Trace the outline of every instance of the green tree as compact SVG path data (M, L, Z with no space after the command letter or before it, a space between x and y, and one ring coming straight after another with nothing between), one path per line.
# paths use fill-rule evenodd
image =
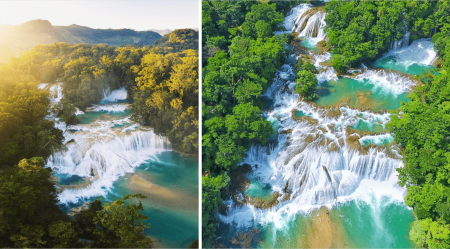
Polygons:
M143 199L141 198L147 198L139 193L134 195L128 195L123 197L122 200L117 200L112 203L105 203L102 211L97 211L97 215L93 219L98 228L93 231L93 233L96 239L93 246L95 247L112 248L148 248L152 246L152 242L151 238L144 236L143 233L145 228L149 228L151 226L145 224L145 221L148 217L140 213L143 209L143 205L139 199L139 204L133 203L133 202L127 205L126 201L132 198Z
M311 72L306 70L303 70L298 72L296 82L296 86L295 91L309 101L318 98L318 96L315 90L318 83L318 81L315 75Z
M18 165L2 171L0 175L0 247L42 247L55 246L64 243L71 247L76 246L75 240L73 240L72 230L70 223L61 223L64 218L59 206L57 205L58 201L54 184L50 180L51 171L43 167L44 159L40 157L21 160ZM57 231L65 230L64 235L69 237L54 236ZM57 227L62 225L66 228Z

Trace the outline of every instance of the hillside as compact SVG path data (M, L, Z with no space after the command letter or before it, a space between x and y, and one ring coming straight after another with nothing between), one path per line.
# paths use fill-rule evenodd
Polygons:
M77 25L63 26L53 26L48 20L34 20L18 25L0 25L0 64L8 61L11 56L16 56L26 51L39 44L49 44L57 42L67 42L71 44L82 43L98 44L103 43L110 45L123 45L127 44L142 45L149 45L154 43L161 35L152 31L136 31L129 29L94 29L87 27Z
M175 30L168 34L166 34L157 40L153 44L154 46L163 47L171 47L177 51L183 51L181 50L191 49L198 50L198 38L199 36L198 31L191 29L179 29Z

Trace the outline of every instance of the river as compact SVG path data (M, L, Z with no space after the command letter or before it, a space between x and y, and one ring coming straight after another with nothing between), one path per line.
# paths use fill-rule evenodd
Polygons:
M56 120L58 128L64 131L66 150L55 153L48 160L46 166L54 169L54 175L58 178L57 187L60 191L58 196L64 211L70 214L77 208L89 201L102 197L102 201L111 202L121 198L125 195L139 193L147 196L142 201L144 208L143 212L149 219L145 222L152 227L143 232L157 242L153 245L157 247L187 248L198 236L198 158L194 156L187 156L173 150L170 142L165 137L157 135L148 127L144 127L131 120L131 104L127 99L127 92L125 88L121 88L114 91L105 90L103 99L97 104L90 107L84 112L78 111L77 115L81 120L81 124L68 126L52 114L47 118ZM55 105L63 98L62 83L55 84L41 84L39 88L48 90L51 96L51 100Z
M229 247L251 246L268 248L275 247L339 248L348 247L373 248L409 248L415 246L409 239L409 231L413 218L412 211L404 203L406 189L399 186L396 169L403 166L399 149L384 126L391 120L388 111L398 109L402 102L408 102L407 96L417 83L413 76L430 67L437 56L430 39L416 40L408 46L407 42L396 42L392 49L375 61L354 69L339 77L329 63L332 54L325 52L321 53L316 44L324 38L325 13L310 4L302 4L293 8L283 23L288 32L296 32L302 40L301 44L307 48L307 54L319 72L316 76L319 82L318 99L313 102L304 102L293 90L295 86L295 72L293 67L298 57L306 55L291 54L286 63L277 71L272 84L262 98L265 103L264 117L271 122L276 132L271 136L272 142L266 146L254 145L247 153L247 158L241 163L251 165L251 172L246 174L249 180L247 188L225 200L219 215L221 221L216 244Z

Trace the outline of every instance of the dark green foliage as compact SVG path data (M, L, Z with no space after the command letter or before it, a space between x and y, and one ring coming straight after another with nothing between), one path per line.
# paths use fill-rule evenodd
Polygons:
M89 209L79 212L73 221L63 214L58 204L56 188L51 180L51 170L43 167L44 159L40 157L28 159L23 159L17 165L1 171L0 178L0 247L46 247L63 248L82 247L79 238L93 240L92 247L109 248L149 248L152 244L152 239L143 235L144 228L149 227L145 225L146 216L141 214L143 210L142 203L130 203L126 200L133 198L146 198L140 194L126 196L112 203L106 203L102 209L102 203L98 200L91 203Z
M39 157L21 160L17 166L14 166L2 171L0 175L0 247L59 247L70 242L70 247L76 246L78 242L73 236L73 228L66 218L65 220L59 207L56 192L56 188L50 180L51 171L43 167L44 159ZM57 234L64 230L65 238Z
M199 240L197 239L191 243L188 248L199 248Z
M101 200L99 199L98 199L92 202L91 202L88 209L80 211L80 212L75 215L74 224L75 228L76 228L80 238L90 240L95 240L95 236L94 236L93 232L96 228L96 224L94 222L94 217L98 216L97 215L97 212L102 210L103 209Z
M57 113L56 116L61 118L67 125L79 124L81 121L76 115L76 109L69 101L65 100L58 103L57 109Z
M449 55L450 41L448 34L450 26L447 22L442 28L440 33L435 34L433 39L436 43L436 48L442 61L442 68L438 70L431 70L418 77L421 83L409 96L410 102L401 106L402 113L396 112L391 115L391 121L387 127L395 134L395 141L403 147L402 154L405 166L398 169L400 185L407 187L408 191L405 202L408 206L412 207L417 219L414 223L410 233L411 239L419 246L430 248L450 248L450 242L450 180L450 138L450 94Z
M258 98L268 87L273 78L276 71L285 61L287 54L286 44L288 40L288 35L275 36L273 32L282 29L281 25L284 19L283 13L277 10L285 8L294 2L261 3L254 1L202 1L203 42L203 81L202 85L203 111L203 134L202 141L203 171L209 172L209 176L203 177L203 195L202 202L203 222L203 245L211 246L218 220L217 215L218 208L222 202L220 190L228 185L229 174L245 156L245 152L249 149L252 143L259 143L264 144L273 132L271 124L262 117L260 109L262 105Z
M141 194L136 194L134 195L128 195L123 197L122 200L117 200L112 203L105 203L102 211L97 211L96 215L93 220L96 228L93 233L95 240L93 247L100 248L150 248L153 242L150 237L143 236L143 232L145 228L150 228L150 226L145 225L145 221L148 217L142 214L143 206L140 200L138 204L133 202L129 203L125 202L131 198L147 198Z
M33 83L25 84L20 83L13 87L0 90L0 96L4 96L0 100L0 155L0 169L16 164L23 158L29 158L39 156L47 157L51 154L53 150L59 149L64 139L62 131L54 127L54 122L43 118L48 114L49 104L48 92L40 91Z

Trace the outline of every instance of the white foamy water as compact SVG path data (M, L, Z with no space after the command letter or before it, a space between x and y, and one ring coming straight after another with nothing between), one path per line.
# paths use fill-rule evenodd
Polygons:
M51 100L50 101L55 103L60 102L63 96L62 90L62 83L48 84L50 83L43 83L38 85L38 89L42 89L48 91L50 95Z
M336 72L334 68L329 66L324 66L320 64L331 59L331 55L328 51L323 54L315 54L314 57L314 66L318 69L319 73L316 75L319 85L324 82L333 80L335 81L339 80Z
M360 111L343 105L337 110L330 110L300 101L298 94L289 91L296 83L289 77L295 73L291 65L287 64L281 67L276 74L273 83L264 95L274 100L274 109L264 114L279 131L291 131L287 134L279 134L276 146L268 148L260 145L253 145L242 162L253 166L257 164L250 176L264 184L270 184L272 190L282 194L277 205L266 210L256 208L250 204L239 206L231 200L226 200L227 215L218 214L222 222L235 226L241 229L261 225L273 224L276 230L287 229L288 223L300 213L306 213L324 206L331 208L338 204L354 200L372 202L373 197L380 198L387 197L394 202L402 203L407 190L398 186L396 168L403 166L398 150L395 146L388 148L382 145L393 140L391 134L362 135L350 129L357 126L359 122L366 122L369 126L378 125L385 126L390 120L390 113L376 113L369 111ZM362 81L368 79L377 87L389 92L396 93L408 91L415 84L408 79L396 74L390 74L383 71L375 71L365 68L363 73L356 79ZM331 54L314 55L314 64L319 70L317 77L320 82L337 78L334 68L320 65L320 63L329 59ZM293 30L296 23L301 22L300 17L312 6L303 4L294 8L290 15L285 20L285 27L289 30ZM308 119L293 120L292 115L293 110L297 110L307 115ZM283 201L285 187L290 194L287 200ZM318 23L319 15L310 23ZM310 34L310 30L305 33Z
M285 18L283 25L285 27L286 31L286 33L292 33L294 30L296 23L297 23L301 20L299 20L306 11L312 8L312 5L308 4L300 4L291 9L291 10L288 16L286 17Z
M410 91L417 83L409 78L393 72L389 72L382 70L365 70L364 72L358 75L354 79L359 81L374 85L376 89L382 89L383 92L391 93L397 95Z
M102 102L116 102L120 100L126 100L127 98L127 91L124 86L121 88L110 92L109 88L105 90L104 91L104 97L102 100Z
M401 64L405 69L412 65L415 64L426 66L432 65L437 56L437 52L434 49L434 45L430 39L424 38L423 39L419 39L412 42L410 46L403 47L391 50L383 55L381 59L388 57L393 57L397 61L395 62Z
M155 134L152 129L142 128L128 117L105 121L99 120L86 124L81 124L68 126L58 118L51 116L47 117L56 121L56 126L64 131L66 149L55 153L48 158L46 166L54 169L57 174L77 175L89 179L90 184L69 186L65 186L58 196L61 204L76 203L82 200L97 196L104 196L119 177L129 172L133 172L135 168L151 158L155 159L158 154L165 151L171 150L171 144L166 138ZM92 106L88 111L102 112L124 112L130 104L105 104ZM126 99L126 91L119 89L104 97L104 100L113 102L119 100ZM76 114L84 114L78 110ZM117 124L122 127L114 128Z
M115 131L110 127L114 126L109 122L96 122L84 125L71 126L70 129L79 130L73 133L69 132L64 133L67 142L74 138L74 142L67 145L67 151L56 153L48 159L47 166L56 169L57 174L77 175L83 177L90 177L93 182L89 187L78 189L66 189L59 194L59 198L62 204L70 202L75 203L81 199L101 195L105 195L108 190L118 178L128 172L133 172L135 168L149 159L154 157L160 153L171 149L169 141L165 138L154 134L153 131L142 129L134 130L130 128L131 132Z
M391 134L383 134L381 135L373 135L361 137L359 140L362 145L365 146L369 144L373 144L378 145L388 144L394 140L394 139Z
M107 104L105 105L94 105L93 107L87 108L87 111L96 112L123 112L127 109L130 109L130 105L128 104Z

